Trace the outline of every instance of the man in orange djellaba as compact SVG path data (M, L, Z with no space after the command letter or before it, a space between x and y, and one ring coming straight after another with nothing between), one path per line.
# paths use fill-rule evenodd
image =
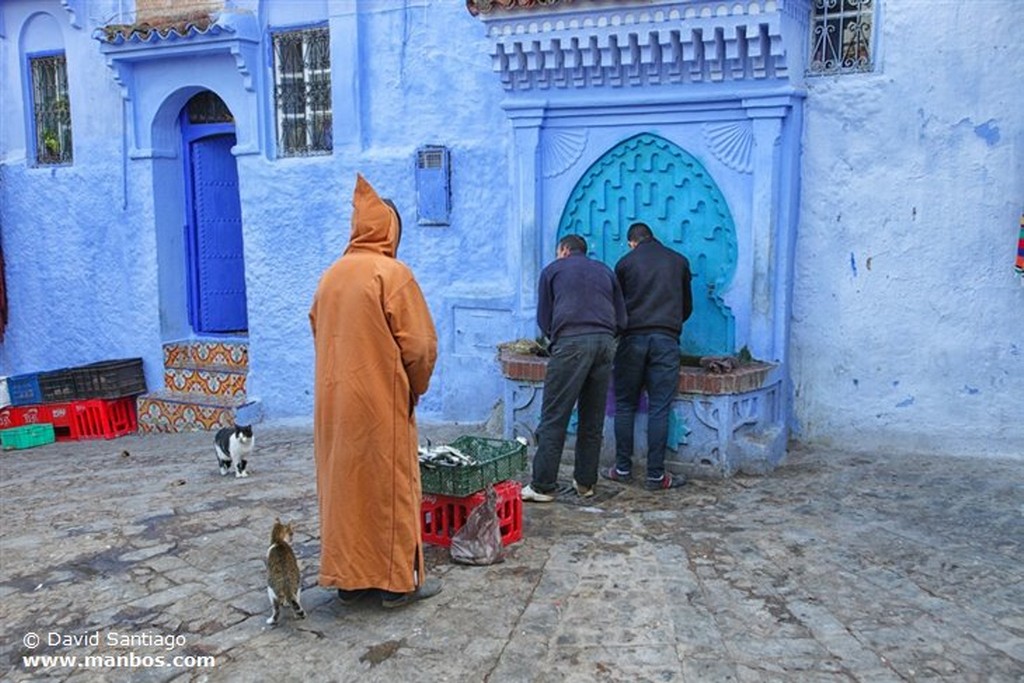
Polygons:
M427 389L437 356L437 335L426 301L410 269L396 258L402 227L400 215L391 200L381 198L360 174L354 190L351 237L344 254L321 275L309 315L315 344L314 446L321 532L320 586L336 588L343 605L370 595L379 595L384 608L397 607L438 594L441 580L425 575L421 526L421 491L415 406Z

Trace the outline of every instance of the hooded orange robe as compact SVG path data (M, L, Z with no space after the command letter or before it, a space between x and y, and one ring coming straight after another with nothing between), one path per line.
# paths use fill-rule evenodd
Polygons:
M437 355L436 331L422 293L409 268L395 258L400 237L399 217L359 175L353 198L351 239L343 255L322 275L309 313L315 347L314 446L321 531L320 585L351 590L374 588L395 592L412 592L424 579L421 524L421 485L417 451L418 441L413 408L420 395L426 393Z

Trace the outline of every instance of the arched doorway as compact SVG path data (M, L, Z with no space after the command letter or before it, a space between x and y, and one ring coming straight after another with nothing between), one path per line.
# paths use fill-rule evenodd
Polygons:
M186 201L185 239L189 321L195 333L238 333L247 331L247 311L242 229L237 165L231 150L236 143L233 117L224 102L213 92L203 91L192 97L181 111L180 120L182 134Z
M558 238L568 234L580 234L587 238L592 255L612 267L628 250L626 233L630 224L641 220L650 226L660 241L689 258L693 274L694 313L686 325L681 342L682 352L694 355L731 354L735 352L735 326L733 314L722 297L736 270L737 248L735 225L725 200L716 183L697 159L670 141L655 135L643 133L624 140L604 154L583 174L566 203L558 228Z

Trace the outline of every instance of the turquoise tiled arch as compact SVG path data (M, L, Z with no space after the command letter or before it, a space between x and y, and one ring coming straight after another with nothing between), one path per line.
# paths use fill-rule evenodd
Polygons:
M628 250L626 235L629 225L638 221L647 223L661 242L688 257L693 271L694 313L685 326L681 341L682 352L694 355L732 354L735 350L735 323L733 314L722 298L736 270L737 252L735 225L725 200L716 183L698 160L670 141L652 134L643 133L622 141L599 158L581 177L565 205L558 228L558 238L571 234L580 234L587 239L591 255L612 267Z

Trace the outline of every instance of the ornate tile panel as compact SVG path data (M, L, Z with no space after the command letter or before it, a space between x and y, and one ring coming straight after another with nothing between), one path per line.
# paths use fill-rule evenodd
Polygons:
M204 431L213 430L234 424L235 409L229 404L182 402L156 394L138 397L138 424L140 433L167 432Z
M197 369L167 367L164 372L164 382L167 389L174 392L192 394L226 396L244 396L246 392L246 375L242 373L223 372Z
M164 363L167 368L205 368L232 369L239 372L245 372L248 368L248 344L243 342L198 340L175 342L164 345Z

